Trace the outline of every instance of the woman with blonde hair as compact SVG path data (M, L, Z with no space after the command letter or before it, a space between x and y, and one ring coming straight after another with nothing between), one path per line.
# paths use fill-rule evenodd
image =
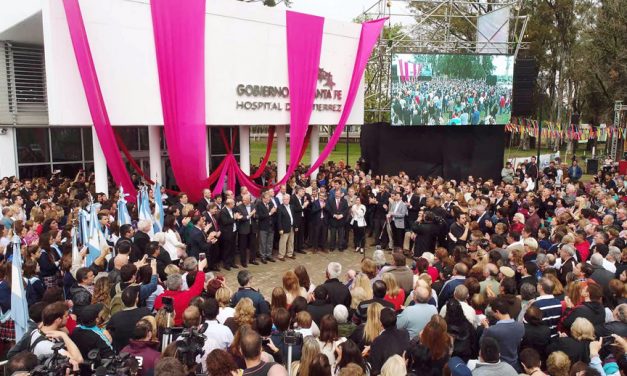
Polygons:
M398 355L394 355L386 360L381 369L380 376L403 376L407 375L406 361L402 357Z
M377 276L378 270L377 265L373 259L367 257L362 260L361 265L361 272L367 276L371 281Z
M315 337L311 336L306 336L303 340L303 342L300 361L296 361L292 362L291 367L291 374L299 376L309 376L309 367L313 360L320 352L320 346L318 342Z
M557 351L550 354L547 360L547 369L548 373L552 376L568 376L570 371L571 362L567 354L561 351Z
M218 303L219 307L219 313L216 318L219 323L224 324L227 319L234 316L235 310L234 308L230 307L230 303L232 294L230 289L226 285L217 290L215 294L215 298Z
M224 325L230 328L233 334L235 334L241 326L246 325L252 326L255 320L255 309L252 300L249 298L242 298L236 305L233 317L229 318L225 321Z
M152 336L151 340L155 342L159 342L159 340L157 336L157 323L155 317L151 315L149 315L141 318L141 320L143 320L147 322L151 325L152 329L151 334L152 332Z
M362 351L368 346L370 346L383 330L383 326L380 320L380 316L383 306L378 303L373 303L368 306L366 314L366 321L356 328L350 336L350 339L357 344Z
M98 316L100 323L104 324L110 319L111 315L110 308L111 310L111 297L110 293L112 286L109 278L105 277L101 277L95 281L93 291L91 304L95 304L100 303L105 304Z
M393 304L396 311L400 311L405 300L405 294L404 290L399 287L395 277L391 272L383 273L382 278L383 282L385 282L387 289L384 299L389 302Z
M307 292L305 288L301 287L297 276L293 271L289 270L290 271L285 272L282 279L284 289L287 297L287 302L290 306L296 297L301 296L307 299Z
M373 297L373 292L371 282L367 275L363 273L358 273L355 277L351 286L351 290L359 287L363 288L365 294L366 300L372 299Z
M359 304L367 299L365 290L361 287L355 287L350 290L351 296L351 303L350 307L352 310L356 310Z
M590 342L595 340L595 329L591 322L585 318L579 316L573 323L570 329L570 336L566 337L559 337L553 340L547 348L547 353L558 352L563 352L569 357L571 364L581 361L587 364L590 361L589 356L589 346Z

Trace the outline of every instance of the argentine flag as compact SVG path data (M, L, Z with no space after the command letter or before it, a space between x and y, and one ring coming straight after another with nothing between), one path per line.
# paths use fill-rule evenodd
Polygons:
M10 316L15 325L15 341L18 342L27 331L28 327L28 312L26 296L22 271L21 241L18 235L14 235L12 239L13 247L12 267L11 294L11 305Z
M122 187L120 187L120 197L117 203L118 210L117 212L118 218L118 222L120 226L127 224L131 224L131 219L128 211L127 204L125 197L129 194L125 194Z
M95 204L91 204L90 211L90 215L88 237L87 243L88 249L88 253L86 257L86 266L90 266L100 255L102 242L105 242L105 238L100 227L97 217L96 209Z
M145 187L141 187L143 188L139 192L139 198L138 202L139 208L138 213L139 221L146 220L153 224L148 234L152 240L154 233L154 223L152 215L150 209L148 194Z
M155 232L161 232L164 224L164 212L162 196L161 191L161 185L159 182L155 182L154 189L154 197L155 203L153 228Z
M79 214L79 231L78 235L80 236L80 242L82 245L86 245L88 241L89 233L89 229L87 220L88 214L88 212L82 209L80 209Z

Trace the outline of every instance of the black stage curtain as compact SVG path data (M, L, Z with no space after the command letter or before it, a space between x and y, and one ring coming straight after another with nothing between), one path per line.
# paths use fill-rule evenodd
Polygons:
M504 157L504 126L472 126L462 127L440 126L391 126L388 122L362 125L360 143L364 160L374 175L394 175L403 170L411 177L424 176L441 176L446 179L465 179L469 176L477 177L499 179Z

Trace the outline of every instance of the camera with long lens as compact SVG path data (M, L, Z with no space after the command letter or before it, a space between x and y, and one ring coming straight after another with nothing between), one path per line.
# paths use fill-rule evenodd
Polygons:
M176 354L179 361L190 369L194 368L197 364L196 358L204 354L203 348L205 343L206 337L203 333L206 331L207 325L206 322L200 329L194 328L188 328L184 330L177 339L176 344L177 350Z
M98 349L94 349L89 352L87 357L94 374L98 376L131 376L137 374L138 366L138 362L134 357L127 353L122 353L106 358L101 358L100 353Z
M302 333L297 332L293 330L287 330L284 334L284 341L285 345L292 346L298 346L302 345L303 341L303 338Z
M32 376L62 376L66 375L67 369L72 370L72 365L67 357L59 353L60 350L64 349L64 345L63 341L58 343L55 343L52 347L53 354L45 358L41 364L36 367L31 373Z

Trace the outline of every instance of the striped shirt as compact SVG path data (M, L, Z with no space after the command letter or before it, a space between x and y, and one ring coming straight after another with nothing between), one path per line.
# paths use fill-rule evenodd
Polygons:
M561 317L562 312L562 308L560 300L556 298L552 295L544 295L537 297L533 304L535 306L542 311L543 315L542 321L547 325L548 325L551 331L551 337L556 337L558 334L557 330L557 326Z

